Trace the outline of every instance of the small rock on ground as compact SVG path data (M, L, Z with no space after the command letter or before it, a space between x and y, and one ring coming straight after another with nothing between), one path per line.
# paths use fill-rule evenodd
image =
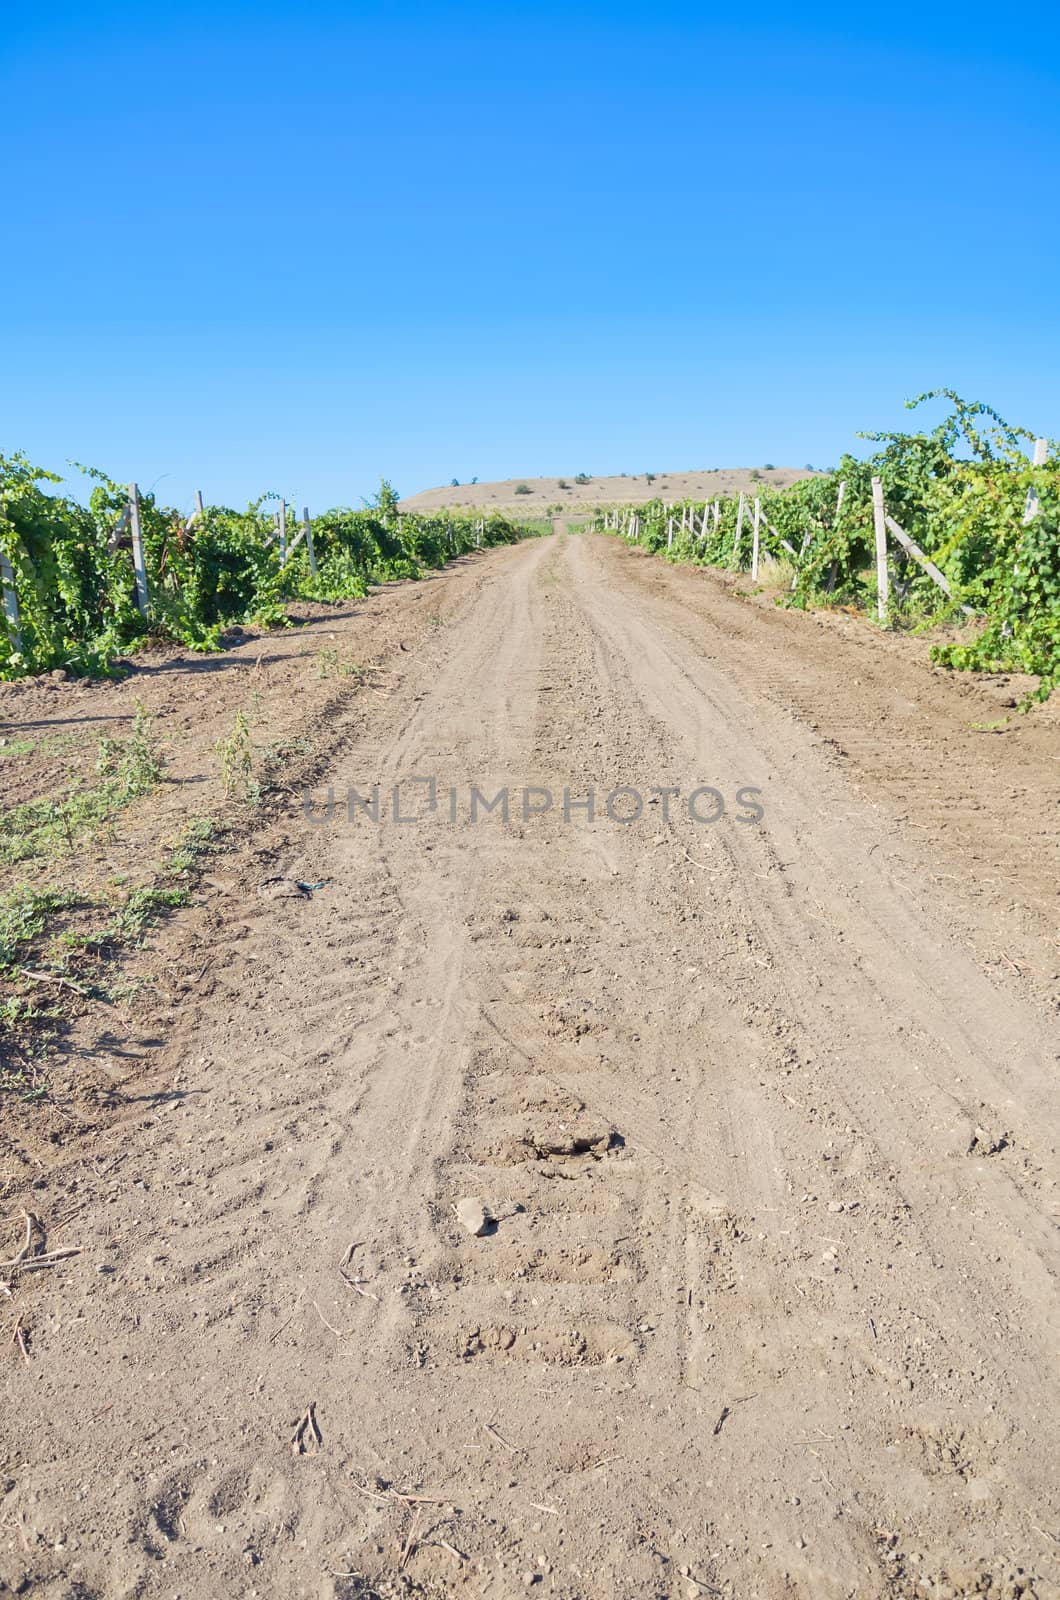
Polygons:
M458 1201L455 1208L458 1219L468 1232L475 1236L481 1236L493 1226L494 1219L490 1210L484 1202L476 1198L466 1197Z

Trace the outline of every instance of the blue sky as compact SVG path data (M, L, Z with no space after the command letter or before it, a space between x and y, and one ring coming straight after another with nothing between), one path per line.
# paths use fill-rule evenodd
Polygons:
M904 425L904 398L946 384L1042 434L1060 435L1060 8L1035 1L1005 12L981 4L787 5L656 5L467 5L359 3L141 4L10 1L0 42L0 114L7 206L0 260L0 450L23 449L45 466L83 459L187 507L195 489L234 503L273 489L299 504L358 503L385 473L405 493L457 478L834 461L862 429Z

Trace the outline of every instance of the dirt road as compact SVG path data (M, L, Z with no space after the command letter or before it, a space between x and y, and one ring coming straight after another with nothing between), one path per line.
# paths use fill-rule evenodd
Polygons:
M764 611L714 582L595 538L558 536L499 551L449 579L444 613L404 657L402 694L361 700L310 821L295 794L266 876L324 884L310 898L275 883L231 895L202 1000L184 1008L162 1051L164 1087L111 1140L66 1237L93 1248L67 1272L36 1275L32 1360L3 1367L7 1495L0 1500L0 1593L194 1600L385 1595L629 1597L1055 1596L1060 1593L1056 1267L1056 726L1040 718L997 738L974 732L985 692L926 670L922 652L856 624ZM496 1222L474 1236L453 1209L463 1199L484 1201ZM510 801L471 822L471 788ZM379 822L345 797L380 785ZM337 813L319 820L330 780Z

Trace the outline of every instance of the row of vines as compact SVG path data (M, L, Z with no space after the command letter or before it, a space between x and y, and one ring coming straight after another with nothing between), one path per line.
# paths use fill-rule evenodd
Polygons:
M248 622L263 626L283 624L292 600L333 601L363 596L372 583L416 576L476 547L514 542L527 531L501 515L401 515L392 487L385 482L370 509L337 508L312 518L316 573L304 541L281 562L269 494L241 511L209 504L192 520L147 494L140 501L142 544L150 606L146 619L138 608L129 539L116 536L129 491L93 469L84 469L92 485L86 504L55 491L62 479L17 455L0 456L0 548L7 587L17 601L18 629L0 615L0 681L61 667L76 673L109 673L119 657L154 637L202 650L218 648L225 626Z
M965 642L935 644L932 658L949 667L1027 673L1040 678L1033 698L1044 700L1060 683L1060 455L1052 444L1038 466L1027 456L1032 434L1008 425L987 405L966 403L951 391L936 391L908 403L912 407L943 396L953 411L931 432L862 434L879 449L862 461L846 454L832 473L807 478L781 491L760 485L762 551L790 569L791 584L780 601L802 608L828 602L876 612L872 478L881 479L887 511L949 581L949 598L916 561L897 545L890 552L891 578L887 622L907 626L961 623ZM709 504L665 505L659 501L598 516L595 526L624 532L644 548L676 560L735 569L746 569L751 559L752 521L747 515L737 538L739 503L734 495Z

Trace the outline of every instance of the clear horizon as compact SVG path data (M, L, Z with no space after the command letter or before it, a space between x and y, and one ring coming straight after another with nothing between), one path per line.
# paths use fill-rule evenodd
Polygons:
M404 496L459 480L758 466L826 466L867 448L856 432L913 426L903 401L924 389L949 386L1038 434L1060 435L1056 301L1060 208L1060 19L1036 3L1003 29L984 5L899 8L855 19L834 5L757 8L753 24L687 5L534 6L514 17L471 5L189 4L164 17L121 3L59 3L8 23L0 60L11 215L1 270L4 316L0 446L56 471L79 459L187 508L195 491L237 505L270 489L311 507L361 503L386 475Z

